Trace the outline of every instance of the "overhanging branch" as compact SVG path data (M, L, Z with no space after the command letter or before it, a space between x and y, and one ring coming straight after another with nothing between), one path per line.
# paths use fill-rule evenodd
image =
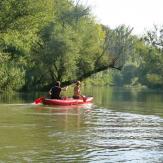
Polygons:
M99 72L106 70L110 68L114 69L121 70L123 66L117 67L115 67L115 63L117 59L113 60L111 64L107 65L104 65L100 67L86 73L81 76L80 76L74 80L71 80L62 82L62 85L65 86L70 85L77 81L78 80L82 81L83 80L93 75L94 74L98 73Z

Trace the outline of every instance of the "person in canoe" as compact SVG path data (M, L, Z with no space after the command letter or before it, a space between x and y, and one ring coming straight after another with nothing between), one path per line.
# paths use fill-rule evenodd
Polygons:
M74 99L78 99L82 98L84 102L86 101L86 97L82 95L81 96L80 86L80 84L81 86L80 81L77 81L74 88L74 92L73 97Z
M61 95L60 94L62 90L67 90L68 87L61 88L60 84L61 86L60 81L58 81L54 84L56 85L49 90L49 94L51 99L62 99Z

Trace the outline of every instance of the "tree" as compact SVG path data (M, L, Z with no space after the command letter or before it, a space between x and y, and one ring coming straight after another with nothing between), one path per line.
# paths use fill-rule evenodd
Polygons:
M149 45L157 48L158 49L163 50L163 26L160 27L156 25L154 25L152 30L146 32L146 34L144 34L143 38L145 42Z
M131 85L135 84L141 86L139 85L144 85L151 88L162 88L163 86L163 80L162 76L163 70L163 57L161 41L162 37L161 36L160 30L155 26L154 30L152 31L147 31L142 38L139 38L134 36L133 45L133 52L126 61L127 61L125 66L121 73L115 76L115 82L117 82L117 80L121 81L121 84L125 85L127 84Z
M14 64L16 63L13 61L11 61L10 57L5 55L6 54L0 53L0 70L1 68L0 75L0 79L1 77L0 84L0 91L4 91L6 90L10 91L17 90L23 86L24 82L24 77L25 73L24 69L20 68L18 64Z
M0 78L4 78L4 74L7 82L1 83L1 89L10 87L10 90L20 88L21 83L25 83L24 75L29 63L29 55L34 44L35 44L39 41L38 33L51 18L52 13L46 14L51 10L51 6L52 0L45 1L39 0L38 1L32 0L4 0L0 2L0 22L1 20L0 29L0 53L3 57L1 59L3 63L0 68L4 70L0 75ZM12 77L16 72L17 75ZM17 81L19 78L20 82Z
M31 62L33 66L29 69L30 75L27 75L27 83L31 83L30 85L38 85L41 87L48 85L48 83L54 83L54 81L59 80L69 84L75 79L86 77L85 74L93 71L95 67L95 63L98 57L101 52L101 47L104 41L105 33L102 29L100 25L99 26L89 14L88 16L88 10L81 6L73 6L62 1L62 5L57 4L56 15L53 21L46 26L40 33L40 42L36 48L35 46L32 54L31 52ZM67 15L71 15L70 17ZM30 82L33 81L34 83ZM101 60L102 63L102 57Z

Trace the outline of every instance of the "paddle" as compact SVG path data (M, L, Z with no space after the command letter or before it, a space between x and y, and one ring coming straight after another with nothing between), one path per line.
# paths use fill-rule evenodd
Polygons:
M36 104L38 104L42 103L45 98L44 96L39 98L38 98L34 100L35 105Z
M86 96L80 95L82 98L84 103L85 101L86 103L87 97Z

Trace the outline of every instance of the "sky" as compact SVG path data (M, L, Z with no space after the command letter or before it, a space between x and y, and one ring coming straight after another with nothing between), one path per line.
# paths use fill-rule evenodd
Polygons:
M92 7L91 8L93 16L94 14L95 16L97 21L103 24L108 26L113 29L120 25L124 24L127 26L132 27L134 28L133 33L139 35L143 34L146 30L148 30L152 29L153 25L163 25L163 0L81 0L84 5Z

